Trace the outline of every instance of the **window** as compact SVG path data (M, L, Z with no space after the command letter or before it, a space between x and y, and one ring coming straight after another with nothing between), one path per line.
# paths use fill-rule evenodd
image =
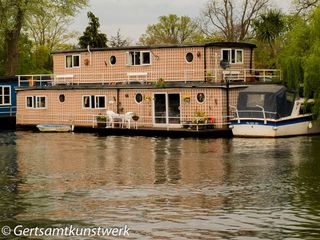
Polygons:
M0 106L7 105L11 105L11 87L9 86L0 86Z
M243 50L241 49L222 49L222 60L226 61L230 63L237 64L243 63Z
M258 105L262 107L264 107L264 103L265 95L263 94L249 94L247 97L247 107L250 108L256 108L257 106Z
M143 101L143 97L141 93L137 93L135 97L136 104L137 103L141 103Z
M189 52L189 53L186 54L186 60L189 64L190 63L193 61L193 54Z
M110 64L112 65L116 64L116 57L115 56L111 56L110 59Z
M106 96L100 95L85 95L87 96L83 96L83 108L88 109L105 109L106 107Z
M26 99L26 108L40 109L44 109L47 108L47 97L45 96L27 96Z
M143 52L137 51L133 51L131 52L127 52L127 65L132 66L146 65L150 65L151 63L151 56L149 51L141 51Z
M66 68L79 68L80 66L80 55L67 55L66 58Z
M204 93L198 93L197 96L197 100L199 103L203 103L205 101L205 97Z
M102 109L106 108L106 97L104 96L95 96L95 108Z
M59 96L59 100L61 103L65 102L65 95L64 94L60 94Z

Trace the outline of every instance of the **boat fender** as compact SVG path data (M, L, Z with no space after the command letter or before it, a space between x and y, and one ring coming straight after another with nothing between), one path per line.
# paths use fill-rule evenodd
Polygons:
M313 127L312 122L309 122L308 128L311 129Z
M276 127L271 128L276 131L277 129L278 131L278 127L274 126Z

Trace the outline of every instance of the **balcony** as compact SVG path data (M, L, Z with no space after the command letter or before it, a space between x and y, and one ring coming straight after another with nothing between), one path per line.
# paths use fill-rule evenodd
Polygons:
M129 84L133 82L138 82L142 84L149 83L156 83L160 78L168 82L185 82L183 83L198 81L205 81L211 83L219 83L227 81L234 82L269 82L282 80L281 74L281 70L273 69L236 69L224 70L220 69L208 69L205 71L196 69L194 70L179 71L147 72L109 72L89 74L63 74L41 75L18 75L18 84L22 87L27 86L31 87L42 86L67 85L96 84Z

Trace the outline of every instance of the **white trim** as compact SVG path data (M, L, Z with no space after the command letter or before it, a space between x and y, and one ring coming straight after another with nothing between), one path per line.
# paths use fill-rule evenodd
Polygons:
M92 109L91 100L91 95L82 95L82 100L81 105L82 103L82 109L87 109L85 110L89 109ZM89 99L89 107L85 107L84 104L84 97L88 97Z
M126 54L126 66L150 66L152 63L152 56L151 51L127 51ZM143 53L149 53L149 55L150 63L146 63L148 64L143 63ZM138 52L139 53L140 59L140 64L135 64L135 56Z
M65 69L77 69L81 67L81 54L66 54L68 55L64 55L64 65ZM79 58L79 66L74 66L74 57L75 57L78 56ZM71 56L71 65L72 65L71 67L67 67L67 60L66 60L68 56Z
M206 101L206 94L203 92L197 92L196 99L197 103L200 104L204 104ZM204 101L202 102L198 101L198 94L203 94L204 96Z
M142 103L144 99L144 98L141 92L136 92L138 93L135 93L134 99L136 104L138 104L138 105ZM136 97L139 93L142 97L142 98L141 102L137 102L136 99Z
M152 108L152 118L153 126L156 127L180 127L181 125L182 114L181 113L181 103L182 101L181 96L181 92L155 92L153 93ZM175 94L179 95L179 102L180 120L180 124L173 123L169 123L169 94ZM156 118L155 113L155 95L157 94L164 94L165 96L165 108L166 112L165 117L166 123L156 123L155 118Z
M192 64L195 58L194 59L194 55L193 52L186 52L185 56L185 60L187 64ZM192 55L192 61L189 62L187 59L187 54L188 54L191 53Z
M223 60L223 51L229 51L229 63L232 65L239 64L243 64L244 62L244 53L243 49L237 48L223 48L222 47L221 52L220 60ZM237 62L237 52L240 51L242 52L242 57L241 62ZM235 61L233 64L232 59L232 50L236 51L235 52Z
M97 109L106 109L107 107L107 103L106 99L107 101L106 95L94 95L95 103L95 104L94 108ZM97 107L97 101L98 103L97 98L98 97L104 97L104 102L105 104L104 105L106 106L102 107Z
M30 95L27 95L25 98L25 108L28 109L34 109L34 96ZM27 98L31 98L32 102L31 100L31 107L28 107L27 102L28 104Z
M0 106L10 106L12 105L11 96L12 98L11 93L11 86L9 85L0 85L0 88L2 88L2 95L0 95L0 98L2 98L2 104L0 104ZM4 88L9 88L9 95L6 95L4 91ZM9 103L3 103L6 101L4 101L6 96L9 96Z
M39 95L41 96L35 96L35 103L34 108L37 109L47 109L48 104L48 100L47 96L43 95ZM45 105L44 107L40 107L40 105L38 108L38 103L42 102L38 100L41 98L44 98L45 100Z
M109 58L109 64L112 66L116 65L117 61L117 57L115 55L111 55ZM115 62L113 65L111 62L111 57L114 57L115 58Z

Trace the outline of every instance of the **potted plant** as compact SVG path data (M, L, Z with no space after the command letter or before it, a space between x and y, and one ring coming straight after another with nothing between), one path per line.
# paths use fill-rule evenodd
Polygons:
M200 130L205 128L205 124L207 123L207 118L204 116L206 115L205 112L204 112L199 111L195 112L195 117L193 121L193 125L194 124L192 128L195 129Z
M100 114L96 116L97 126L99 128L104 128L106 127L107 117L108 116Z
M132 120L136 122L137 121L139 120L139 117L135 112L132 116Z

